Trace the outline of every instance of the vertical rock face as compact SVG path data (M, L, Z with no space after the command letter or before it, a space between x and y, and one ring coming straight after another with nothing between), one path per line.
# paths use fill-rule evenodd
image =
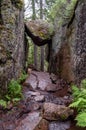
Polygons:
M71 36L71 39L69 41L71 44L72 54L71 52L72 56L73 70L73 71L75 75L76 81L79 81L85 78L86 78L86 13L85 15L86 7L86 0L83 0L79 2L75 13L75 18L73 24L73 26L72 31L74 27L74 30ZM71 40L72 39L74 40Z
M65 0L67 3L65 8L63 12L64 14L62 15L57 15L55 19L55 34L53 38L52 48L51 51L51 55L49 67L49 71L54 73L59 74L59 76L65 79L70 82L70 81L74 81L78 83L83 79L86 78L86 14L85 16L86 8L86 0L81 0L77 1L73 4L70 4L74 1L72 0L70 0L70 3ZM69 9L68 4L72 5L72 8ZM66 14L66 12L68 17L65 17L64 19L64 15ZM70 16L70 14L68 15L71 11L72 12ZM60 22L61 19L61 24L59 24ZM61 12L61 7L60 10ZM67 12L68 10L68 13Z
M8 81L13 78L17 78L19 75L24 65L25 58L24 53L24 27L23 10L23 4L21 0L1 0L0 3L0 93L4 91L5 92L6 92L7 86Z

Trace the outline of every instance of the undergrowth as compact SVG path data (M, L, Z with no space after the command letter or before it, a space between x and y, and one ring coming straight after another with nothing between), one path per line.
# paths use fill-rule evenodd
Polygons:
M70 104L70 107L78 109L77 110L77 115L75 119L77 121L77 125L81 127L86 127L86 79L82 81L80 87L78 87L75 85L72 86L73 96L73 100L74 98L73 103Z
M22 91L22 87L21 83L25 81L24 80L27 78L27 74L24 72L23 72L18 80L15 80L13 79L9 82L7 91L6 95L3 95L5 96L1 99L0 100L0 104L3 108L7 108L10 103L13 103L14 104L21 100L22 96L23 98Z

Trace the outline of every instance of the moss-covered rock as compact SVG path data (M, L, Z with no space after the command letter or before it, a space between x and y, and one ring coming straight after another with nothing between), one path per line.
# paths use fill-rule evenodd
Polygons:
M23 8L24 1L22 0L11 0L12 4L14 4L16 8L21 9Z
M80 83L81 80L85 78L86 78L86 37L85 39L86 31L86 17L85 13L86 7L86 0L57 0L57 4L55 4L55 8L56 12L54 16L55 20L54 22L55 30L55 34L52 41L51 57L49 65L49 71L59 75L61 77L65 79L69 82L73 81L77 83Z
M77 2L79 0L69 0L71 1L63 0L56 0L56 1L52 8L51 13L52 19L56 19L54 18L58 17L58 21L57 26L59 27L68 23L69 23L74 14L74 10Z
M51 121L60 120L65 120L71 115L73 115L73 110L68 107L67 107L63 105L59 105L52 103L46 102L48 103L44 103L43 108L43 118L44 118Z
M13 78L17 78L20 74L20 73L24 66L25 60L25 56L24 52L25 48L24 41L24 26L23 7L22 5L21 10L14 5L19 2L19 1L22 2L21 0L17 1L13 0L14 3L15 1L15 4L10 0L3 0L1 1L0 2L0 14L1 18L0 23L0 96L4 94L2 93L6 93L7 87L8 82Z
M25 22L25 31L30 38L32 39L33 43L39 46L42 46L46 44L51 44L52 37L54 33L54 30L53 25L43 20L31 20L33 21L29 21Z

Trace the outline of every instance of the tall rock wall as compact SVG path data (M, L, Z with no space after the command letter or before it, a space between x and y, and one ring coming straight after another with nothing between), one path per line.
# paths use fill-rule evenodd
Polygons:
M0 3L0 95L2 92L6 92L8 82L13 78L17 78L20 75L21 71L24 66L25 58L24 52L25 48L24 41L24 26L23 9L23 4L21 0L1 0Z
M55 20L54 24L55 28L55 34L53 38L53 40L51 52L51 56L49 64L49 71L57 74L61 77L65 79L70 82L73 81L74 81L77 83L79 83L82 79L86 78L86 0L75 0L75 4L74 2L73 4L74 0L70 0L69 2L66 0L66 4L64 6L63 11L60 5L60 11L58 12L62 12L62 14L60 13L59 16L57 12ZM68 6L71 5L73 6ZM66 16L68 17L65 17Z

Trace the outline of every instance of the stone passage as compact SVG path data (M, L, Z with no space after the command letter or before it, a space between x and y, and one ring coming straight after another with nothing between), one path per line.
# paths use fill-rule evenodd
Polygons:
M70 127L71 123L71 119L67 120L73 113L73 109L72 111L68 106L68 105L71 101L70 91L70 87L68 85L64 80L60 79L55 75L54 74L48 75L50 74L46 72L42 72L32 71L31 73L23 84L23 92L24 96L22 101L20 101L17 105L13 107L12 104L9 105L5 113L4 111L4 114L0 107L0 117L2 117L2 119L0 123L0 130L41 130L66 130ZM10 113L9 111L10 109Z

